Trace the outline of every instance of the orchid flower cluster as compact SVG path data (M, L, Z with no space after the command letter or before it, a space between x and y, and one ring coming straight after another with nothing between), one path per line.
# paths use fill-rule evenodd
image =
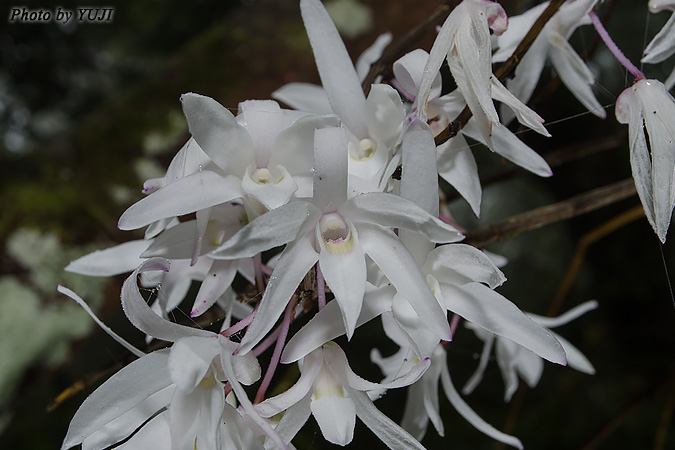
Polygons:
M92 276L109 276L132 272L122 286L121 305L130 322L150 339L173 344L149 354L131 345L95 318L100 325L138 358L106 381L85 400L73 419L62 447L137 449L286 449L312 415L326 441L343 446L353 441L356 417L391 449L419 449L429 423L443 436L438 383L452 406L472 425L491 438L522 449L521 441L494 428L473 411L454 386L445 353L460 319L485 345L475 372L462 389L464 396L477 387L494 350L509 401L521 378L530 386L537 385L545 360L592 374L595 368L573 344L551 330L598 306L589 301L554 319L526 313L495 290L505 281L499 257L462 243L461 227L439 212L439 176L450 183L479 216L482 196L476 161L465 138L474 140L530 172L545 177L553 175L547 162L505 126L511 118L547 137L543 119L527 106L548 56L565 86L592 113L604 119L605 111L593 94L594 75L567 41L576 28L598 20L592 10L597 0L569 0L552 16L521 61L513 77L504 84L493 73L491 64L506 61L547 5L543 4L509 20L500 4L487 0L464 0L447 16L429 53L418 48L393 63L393 79L371 85L367 97L360 86L370 66L392 39L384 34L354 66L331 19L319 0L300 0L300 7L323 86L292 82L271 95L276 100L250 100L240 103L236 115L212 98L188 92L180 98L192 138L176 153L163 178L147 180L142 189L147 196L124 211L117 226L124 231L145 228L145 237L73 260L66 270ZM663 84L640 75L616 102L616 119L629 125L632 164L638 191L650 223L664 242L675 200L673 184L675 122L675 104ZM350 341L364 323L379 319L386 337L400 348L394 355L383 356L378 348L367 349L383 376L371 382L356 374L349 365ZM195 320L214 307L225 312L219 330L185 326L169 319L187 295L193 281L201 282L190 315ZM675 52L673 18L646 50L644 62L658 62ZM407 388L407 401L399 424L378 409L377 401L387 390ZM287 390L271 397L266 394L278 364L297 364L301 375ZM437 146L435 139L467 106L473 115L454 137ZM446 60L457 89L443 94L440 67ZM289 336L294 317L312 315L306 324ZM95 315L78 295L61 285L59 289ZM674 2L651 0L650 9L675 8ZM269 366L263 372L257 358L271 349ZM252 284L262 296L251 295ZM494 101L501 103L501 120Z

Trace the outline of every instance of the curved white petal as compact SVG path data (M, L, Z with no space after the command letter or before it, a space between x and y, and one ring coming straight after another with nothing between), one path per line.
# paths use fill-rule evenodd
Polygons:
M424 69L429 58L429 53L421 49L415 49L394 62L393 67L393 72L396 79L404 90L410 95L415 97L424 75ZM439 97L441 93L442 82L440 72L437 72L435 77L432 82L429 95L430 100Z
M489 288L479 283L471 283L463 286L456 286L448 284L441 284L442 294L448 309L470 321L493 333L511 340L528 349L545 359L558 364L565 364L565 353L559 342L553 337L551 333L528 317L506 298Z
M537 153L522 141L506 127L504 126L493 130L492 140L493 146L493 150L498 154L527 170L537 175L544 177L548 177L553 174L547 162ZM475 127L471 120L463 129L462 133L478 141L485 143L482 136Z
M223 176L211 171L205 170L175 181L132 205L121 216L118 223L118 228L122 230L131 230L140 228L158 220L186 214L227 202L241 197L240 179L232 176Z
M507 279L499 268L481 251L469 245L457 243L440 246L430 252L422 268L423 273L432 275L441 283L464 284L475 282L485 283L492 288L499 286Z
M190 314L191 317L199 316L212 306L225 292L230 286L236 274L238 262L229 260L221 261L218 260L213 262L210 270L201 285Z
M65 271L91 276L112 276L129 272L135 269L143 260L140 256L148 247L153 242L149 240L134 240L102 250L98 250L77 259L73 261L65 267Z
M133 354L139 357L145 356L145 352L140 350L128 342L103 323L94 313L85 301L71 290L61 285L58 284L57 291L67 296L76 301L104 331Z
M150 271L169 271L169 261L162 258L152 258L145 262L124 281L121 295L122 307L130 322L138 329L155 338L174 342L182 337L191 336L211 337L215 334L209 331L177 324L166 320L158 315L148 306L140 292L137 281L139 273Z
M68 431L61 448L63 450L67 449L78 444L104 426L142 403L149 397L170 385L171 381L167 370L168 350L159 350L134 361L119 371L88 396L79 408L71 421ZM148 413L148 418L157 411ZM118 394L124 392L123 397Z
M319 210L309 202L301 201L296 201L270 211L260 216L238 231L235 235L209 254L213 259L232 259L249 258L261 252L287 243L295 239L306 221L313 222L313 218L319 214Z
M182 106L189 125L189 129L195 140L212 161L228 173L240 176L244 173L246 167L254 162L253 144L249 133L237 121L230 111L212 98L192 93L181 95Z
M302 371L300 377L296 383L284 392L274 397L272 397L254 406L255 410L263 417L268 418L286 410L306 397L311 390L315 379L321 370L322 364L321 351L308 355L304 360Z
M315 349L345 333L345 329L341 311L337 302L330 302L319 311L311 320L292 337L286 345L281 358L282 363L295 362ZM391 300L395 294L395 289L390 286L385 286L366 291L363 300L363 306L355 327L358 327L383 313L391 308Z
M439 175L446 181L454 187L457 191L467 202L476 216L480 217L480 207L482 194L482 190L476 162L469 146L462 134L458 135L438 147L438 156L437 163Z
M319 257L312 244L314 238L313 230L289 243L283 252L271 276L255 317L242 340L239 353L244 354L248 352L272 329L277 320L283 312L288 302L299 284L309 270L317 261Z
M466 404L454 387L452 383L447 365L443 365L441 372L441 380L444 391L450 402L457 411L470 423L478 430L496 440L519 449L524 448L520 440L515 437L502 432L486 422Z
M548 328L553 328L564 325L581 316L587 312L596 309L598 306L598 302L594 300L583 303L571 309L557 317L549 317L541 316L529 313L528 316L539 324Z
M604 119L606 116L605 110L595 97L590 86L595 83L595 78L581 58L563 36L551 33L551 37L552 45L550 49L551 58L553 65L561 80L570 91L590 112L599 117Z
M547 137L551 136L543 125L544 121L539 115L524 104L501 83L498 78L493 78L492 93L493 98L505 104L511 108L520 123Z
M641 60L642 63L646 63L653 64L661 62L665 60L675 52L675 14L672 14L668 21L659 32L651 41L644 50L644 55Z

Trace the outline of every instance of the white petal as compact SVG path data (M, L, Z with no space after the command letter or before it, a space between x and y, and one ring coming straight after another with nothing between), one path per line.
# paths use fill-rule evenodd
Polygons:
M405 131L403 135L401 147L402 155L402 169L400 193L401 197L413 202L432 215L437 217L439 205L436 148L431 130L427 124L418 118L414 118Z
M360 82L351 60L335 26L321 2L317 0L301 0L300 5L302 16L311 44L322 83L334 112L340 117L344 125L355 135L361 139L367 137L368 133L364 115L366 99L361 88Z
M492 141L493 145L493 150L498 154L529 171L543 177L548 177L553 174L547 162L538 154L524 143L505 126L493 129ZM485 143L482 136L476 129L471 120L463 129L462 133L478 141Z
M551 34L552 45L550 50L551 58L553 65L561 80L574 96L593 114L601 118L605 118L606 114L602 106L595 97L590 86L595 83L595 78L583 61L563 36Z
M471 283L463 286L457 286L446 284L441 285L443 296L447 303L447 308L468 320L495 334L505 337L534 352L543 358L558 364L565 364L565 356L563 348L550 332L529 318L511 302L496 292L479 283Z
M213 259L236 259L252 257L258 253L287 243L295 239L305 222L315 222L314 217L319 214L318 208L308 202L302 201L296 201L270 211L260 216L245 226L232 237L209 254Z
M248 352L272 329L277 320L283 312L288 302L299 284L311 267L317 262L319 255L314 249L312 243L314 237L313 230L288 244L282 255L271 276L255 317L242 340L239 353L244 354Z
M592 300L579 305L569 310L563 314L557 317L549 317L541 316L529 313L528 316L539 324L548 328L553 328L564 325L581 316L587 312L597 308L598 306L598 301Z
M462 393L466 395L470 394L481 382L484 374L495 339L495 335L491 333L483 333L487 335L487 338L484 342L483 348L480 357L479 364L473 374L467 381L462 389ZM474 331L484 331L476 326L473 326ZM468 321L468 325L475 325L469 322Z
M540 116L524 104L510 92L503 85L497 78L493 78L492 93L493 98L509 106L514 112L520 123L545 136L549 137L551 136L543 125L544 121Z
M300 83L296 82L287 84L272 93L272 98L280 101L297 110L318 114L332 114L333 111L325 91L321 86L305 83Z
M319 373L321 369L323 361L321 357L321 352L317 351L307 356L304 361L300 377L296 383L284 392L274 397L269 398L253 407L263 417L268 418L286 410L306 397L311 390L315 379Z
M131 363L119 371L88 396L79 408L71 421L68 431L61 448L64 450L76 445L108 423L140 404L150 396L170 385L171 381L167 370L168 350L161 350L149 354ZM122 391L126 395L119 395ZM151 412L148 417L155 413Z
M185 326L165 320L154 312L146 303L139 290L137 282L138 274L147 271L154 271L161 270L168 273L169 267L169 261L162 258L153 258L146 261L127 278L123 284L121 297L123 310L132 324L145 333L155 338L170 341L175 341L182 337L191 336L196 336L210 337L215 334L209 331Z
M237 261L228 261L230 260L220 261L217 260L213 262L210 270L201 285L190 314L192 318L200 315L212 306L225 292L230 286L237 272Z
M123 213L118 222L118 228L122 230L130 230L143 227L157 220L187 214L206 208L231 201L237 198L241 197L240 180L232 176L223 177L215 172L205 170L176 181L166 186L134 204Z
M644 51L644 55L640 62L644 63L655 64L663 61L675 53L675 14L673 14L659 32L646 47Z
M231 174L241 176L247 166L254 162L253 144L249 134L237 121L230 111L212 98L190 93L181 96L182 106L187 119L190 131L195 140L214 163Z
M112 276L129 272L135 269L143 260L140 256L153 241L147 240L134 240L102 250L98 250L72 261L64 270L75 273L91 276Z
M356 413L354 404L350 399L336 396L323 396L319 398L311 401L310 407L313 415L318 423L324 438L331 443L344 446L352 442L355 425Z
M441 371L441 380L444 391L450 402L457 411L472 425L481 432L494 439L509 445L520 449L524 448L519 439L502 432L486 422L474 411L466 403L461 397L453 386L447 366L448 365L444 365Z
M567 366L588 374L593 375L596 371L592 364L584 354L568 341L564 338L556 333L552 332L552 333L561 344L566 352Z
M504 275L490 259L481 251L471 246L457 243L440 246L430 252L422 269L423 273L432 275L441 283L466 284L472 282L485 283L492 288L499 286L507 279Z
M370 193L357 196L351 199L342 206L339 211L356 223L357 227L365 223L372 223L382 226L403 228L419 232L433 242L440 243L455 242L463 238L462 234L452 227L425 211L414 203L392 194L380 193Z
M438 147L438 157L437 162L439 175L446 181L452 185L457 191L467 202L476 216L480 217L480 207L482 190L476 162L470 148L467 143L462 134L458 135Z
M415 299L411 304L420 318L428 323L430 330L437 334L440 339L451 340L451 335L445 312L438 303L410 254L391 231L375 225L364 225L359 228L362 245L364 250L382 270L401 295L408 299Z
M318 225L316 229L317 241L320 247L319 263L326 282L335 296L336 301L341 309L346 332L348 340L352 337L362 306L366 284L366 268L365 257L358 238L358 233L351 222L346 222L351 230L351 247L342 252L335 252L326 247Z
M281 358L282 363L295 362L315 349L345 333L345 329L341 311L337 302L330 302L319 311L311 320L292 337L286 345ZM391 308L391 300L396 292L392 286L384 286L373 290L367 290L364 296L362 310L356 323L358 327L383 313Z
M314 204L323 211L334 211L347 200L347 188L348 174L347 165L348 159L346 134L343 128L323 128L315 130L314 137L314 166L313 199Z
M145 352L140 350L128 342L103 323L94 313L85 301L71 290L61 285L58 284L57 291L69 297L77 302L104 331L133 354L139 357L145 356Z
M375 435L391 449L395 450L412 449L424 450L424 447L412 436L388 417L378 410L370 399L367 394L345 386L350 398L354 403L356 407L356 413L359 418Z

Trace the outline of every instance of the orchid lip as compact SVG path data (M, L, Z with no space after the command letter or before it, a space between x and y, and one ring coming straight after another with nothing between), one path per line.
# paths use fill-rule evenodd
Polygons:
M319 221L318 227L320 236L326 247L326 249L332 253L346 253L354 246L354 239L350 225L345 218L336 212L331 212L323 214Z
M366 161L372 158L375 154L377 150L377 142L372 139L368 138L364 138L359 141L358 147L352 142L348 142L348 153L351 158L358 161Z
M260 185L274 185L280 183L284 178L283 172L277 167L272 169L265 167L260 167L254 168L254 166L250 166L247 169L247 174L251 180Z

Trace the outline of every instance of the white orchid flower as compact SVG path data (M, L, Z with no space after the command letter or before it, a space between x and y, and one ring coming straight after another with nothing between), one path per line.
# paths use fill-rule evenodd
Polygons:
M323 92L316 86L297 84L283 88L274 93L274 97L295 108L325 111L327 98L330 111L337 115L348 132L349 158L349 174L359 179L350 179L351 188L358 193L383 190L389 175L387 169L391 167L389 163L393 153L393 149L399 138L405 116L405 110L398 94L391 86L379 84L373 85L367 99L362 91L360 79L335 26L321 2L317 0L301 0L300 5L303 19L312 47L323 86ZM391 36L380 38L357 65L362 73L367 71L371 61L377 58Z
M567 41L579 25L591 24L588 14L598 0L575 0L565 2L546 24L528 51L521 60L515 72L515 78L507 80L506 85L511 92L525 104L529 101L541 75L546 59L549 54L554 68L569 91L592 113L601 118L607 117L604 109L593 93L591 87L596 81L589 68ZM492 57L494 62L502 62L508 59L531 27L550 2L546 2L536 6L522 14L510 18L509 29L497 38L498 49Z
M440 414L438 390L440 380L446 396L456 411L477 429L494 439L512 446L522 449L522 443L516 438L498 430L483 420L476 412L471 409L456 391L450 377L447 361L447 355L443 345L437 345L430 357L431 365L421 378L409 387L401 425L408 432L421 442L426 432L430 420L440 436L444 436L444 426ZM377 364L385 375L383 382L388 382L399 374L408 372L417 359L408 338L397 325L391 315L383 315L383 324L385 332L400 348L396 353L388 357L383 357L377 349L371 350L371 360Z
M169 184L131 206L121 217L118 224L120 229L128 230L142 227L159 219L183 215L242 198L250 219L266 211L287 203L293 195L310 196L311 160L313 130L320 127L338 125L335 117L317 117L281 109L275 101L248 101L240 104L240 114L235 118L227 109L211 98L195 94L184 94L181 99L190 130L195 140L216 166L209 170L205 169ZM208 213L202 219L198 214L198 221L204 223L208 222Z
M478 367L463 389L465 395L471 393L480 382L487 364L490 353L496 339L496 357L505 385L505 401L509 402L518 387L518 377L522 377L530 387L535 387L540 379L543 369L543 360L530 350L507 338L499 337L485 330L478 323L466 322L466 327L472 329L477 336L485 342ZM527 314L531 319L542 327L553 328L563 325L579 317L588 311L597 308L597 301L588 301L555 318L544 317L532 314ZM595 370L592 365L582 353L568 341L554 332L550 332L560 344L564 350L568 366L585 373L594 374Z
M462 95L472 112L478 127L487 142L491 142L492 128L501 126L492 99L492 91L495 81L491 66L491 45L490 28L497 34L503 33L509 24L505 11L498 3L487 0L463 0L450 14L442 26L430 52L429 58L424 69L424 76L420 82L418 95L413 107L424 121L428 118L427 104L434 80L442 64L443 60L447 59L450 70Z
M334 444L344 446L352 442L356 416L391 449L423 449L424 447L405 431L377 409L368 395L367 391L396 388L410 385L420 378L429 365L429 360L418 361L411 369L387 384L372 383L360 377L352 371L343 350L335 343L329 342L306 356L302 363L302 373L296 384L286 391L255 406L255 410L263 417L271 417L289 409L295 405L301 405L308 417L310 411L318 423L325 439ZM296 410L296 414L303 414Z
M437 247L418 229L399 229L399 236L412 255L414 267L420 271L426 285L434 293L436 306L442 307L442 319L447 323L445 311L452 311L468 320L475 321L495 333L516 341L552 362L564 364L564 353L561 346L551 334L528 318L511 302L492 290L504 282L505 277L489 258L475 248L462 244L445 245ZM449 340L430 328L428 319L420 313L417 298L386 271L384 272L394 286L368 289L363 309L357 320L357 326L390 310L401 328L407 334L418 357L430 356L440 339ZM419 119L414 119L404 136L402 144L403 166L401 185L401 195L433 216L438 212L438 189L435 165L435 146L428 126ZM339 319L339 310L335 302L330 302L288 342L281 361L289 362L297 360L325 342L345 333L346 328Z
M272 328L305 274L318 260L326 281L334 294L341 311L344 325L349 337L353 334L362 305L366 284L366 253L407 298L415 299L412 306L427 323L428 327L444 338L449 339L449 327L443 313L415 264L413 258L388 227L417 230L433 242L455 242L463 236L454 229L411 202L394 195L382 193L362 194L347 200L347 144L344 128L328 128L315 130L314 193L312 202L298 200L271 211L251 222L210 255L217 259L235 259L250 256L277 246L288 244L277 262L255 317L242 341L241 352L247 352Z
M476 215L480 216L481 188L476 163L470 148L464 137L467 136L482 143L499 155L538 175L547 177L552 175L551 169L543 158L525 144L506 127L494 127L489 141L484 138L477 125L476 119L472 117L456 136L437 147L437 165L439 175L454 187L469 204ZM435 136L445 129L462 111L466 103L457 90L445 96L441 96L441 80L440 73L436 73L427 101L427 111L430 128ZM407 96L414 99L424 77L424 70L430 55L423 50L417 49L396 61L393 66L394 75ZM546 136L550 136L542 124L544 120L520 102L516 100L500 85L492 90L493 98L503 101L512 108L521 123Z
M155 314L145 302L138 289L137 278L144 271L167 270L166 260L154 259L142 264L125 282L122 299L125 311L141 331L149 332L156 337L176 342L171 349L157 351L146 355L135 348L103 324L74 292L60 286L58 290L78 302L106 332L140 358L118 372L89 396L76 412L62 446L64 450L81 443L83 450L106 448L126 440L119 448L142 449L150 441L161 448L236 449L260 448L258 441L241 419L232 420L238 413L225 402L224 382L251 384L260 378L260 368L254 355L226 357L221 363L222 355L234 352L236 344L212 332L187 327L166 321ZM253 412L252 404L248 411L254 414L252 421L265 422ZM234 446L226 444L235 438L245 444ZM226 423L222 422L225 415L230 418ZM223 435L233 436L223 440Z
M617 100L615 110L618 122L629 125L630 157L631 165L636 187L646 215L661 242L665 243L673 209L675 204L674 185L675 154L674 150L675 134L675 124L672 119L675 115L675 101L661 81L644 79L623 91Z
M675 53L675 14L671 14L671 16L667 22L659 32L646 47L644 51L644 55L641 61L643 63L654 64L662 62ZM675 11L675 1L671 0L650 0L648 5L650 13L657 13L666 10ZM675 85L675 69L669 76L664 84L669 91Z

